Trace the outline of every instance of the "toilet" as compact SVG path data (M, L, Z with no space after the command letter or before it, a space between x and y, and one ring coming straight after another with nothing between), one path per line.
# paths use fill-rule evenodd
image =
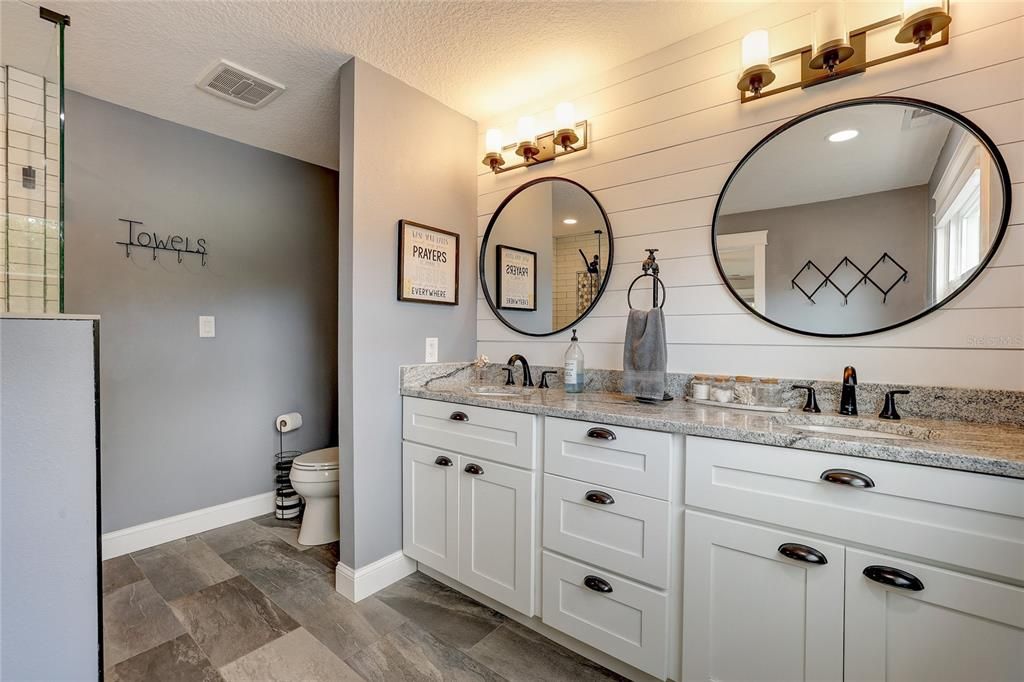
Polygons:
M305 501L306 505L298 538L299 545L321 545L339 540L339 450L336 446L305 453L295 458L292 464L290 479L293 488Z

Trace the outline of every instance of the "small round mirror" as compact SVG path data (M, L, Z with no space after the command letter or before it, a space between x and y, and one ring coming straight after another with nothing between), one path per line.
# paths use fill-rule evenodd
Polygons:
M759 317L788 330L816 336L855 336L883 331L905 324L942 306L968 286L993 256L1004 233L1010 211L1010 186L1006 165L994 144L977 126L955 112L927 102L902 98L877 97L846 101L815 110L783 125L755 146L733 171L718 200L713 227L714 252L719 270L734 297Z
M512 330L531 336L545 336L561 332L578 323L593 309L603 292L612 266L613 240L607 216L595 197L580 184L563 178L547 177L527 182L505 198L493 215L486 230L480 252L480 280L486 301L498 319Z

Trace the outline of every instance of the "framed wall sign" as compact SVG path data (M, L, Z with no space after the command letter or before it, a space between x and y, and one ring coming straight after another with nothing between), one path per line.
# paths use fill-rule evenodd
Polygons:
M399 226L398 300L406 301L450 305L458 305L459 271L459 234L406 220L400 220Z
M499 244L496 248L497 268L496 288L498 308L503 309L533 311L537 310L537 275L536 270L537 252Z

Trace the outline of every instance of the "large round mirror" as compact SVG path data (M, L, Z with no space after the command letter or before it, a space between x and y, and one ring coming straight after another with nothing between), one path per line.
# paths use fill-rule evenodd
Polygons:
M759 317L791 331L820 336L854 336L887 330L918 318L939 307L966 288L991 259L1004 233L1010 210L1009 180L1005 163L991 140L970 121L944 108L918 100L879 97L847 101L810 112L782 126L754 147L731 174L719 198L713 226L714 251L720 273L734 296Z
M582 320L596 305L607 283L613 256L613 238L606 214L594 196L578 183L563 178L545 177L522 185L505 198L493 215L486 230L480 252L480 279L485 299L499 320L515 331L532 336L545 336L563 331Z

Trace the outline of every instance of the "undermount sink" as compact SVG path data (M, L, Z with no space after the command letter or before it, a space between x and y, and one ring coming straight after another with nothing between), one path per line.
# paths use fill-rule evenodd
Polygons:
M845 436L867 437L870 438L892 440L914 440L915 438L911 436L881 431L872 429L810 424L786 424L786 426L796 430Z
M472 385L466 388L468 392L477 395L485 396L516 397L524 395L523 390L519 387L515 386L493 385Z

